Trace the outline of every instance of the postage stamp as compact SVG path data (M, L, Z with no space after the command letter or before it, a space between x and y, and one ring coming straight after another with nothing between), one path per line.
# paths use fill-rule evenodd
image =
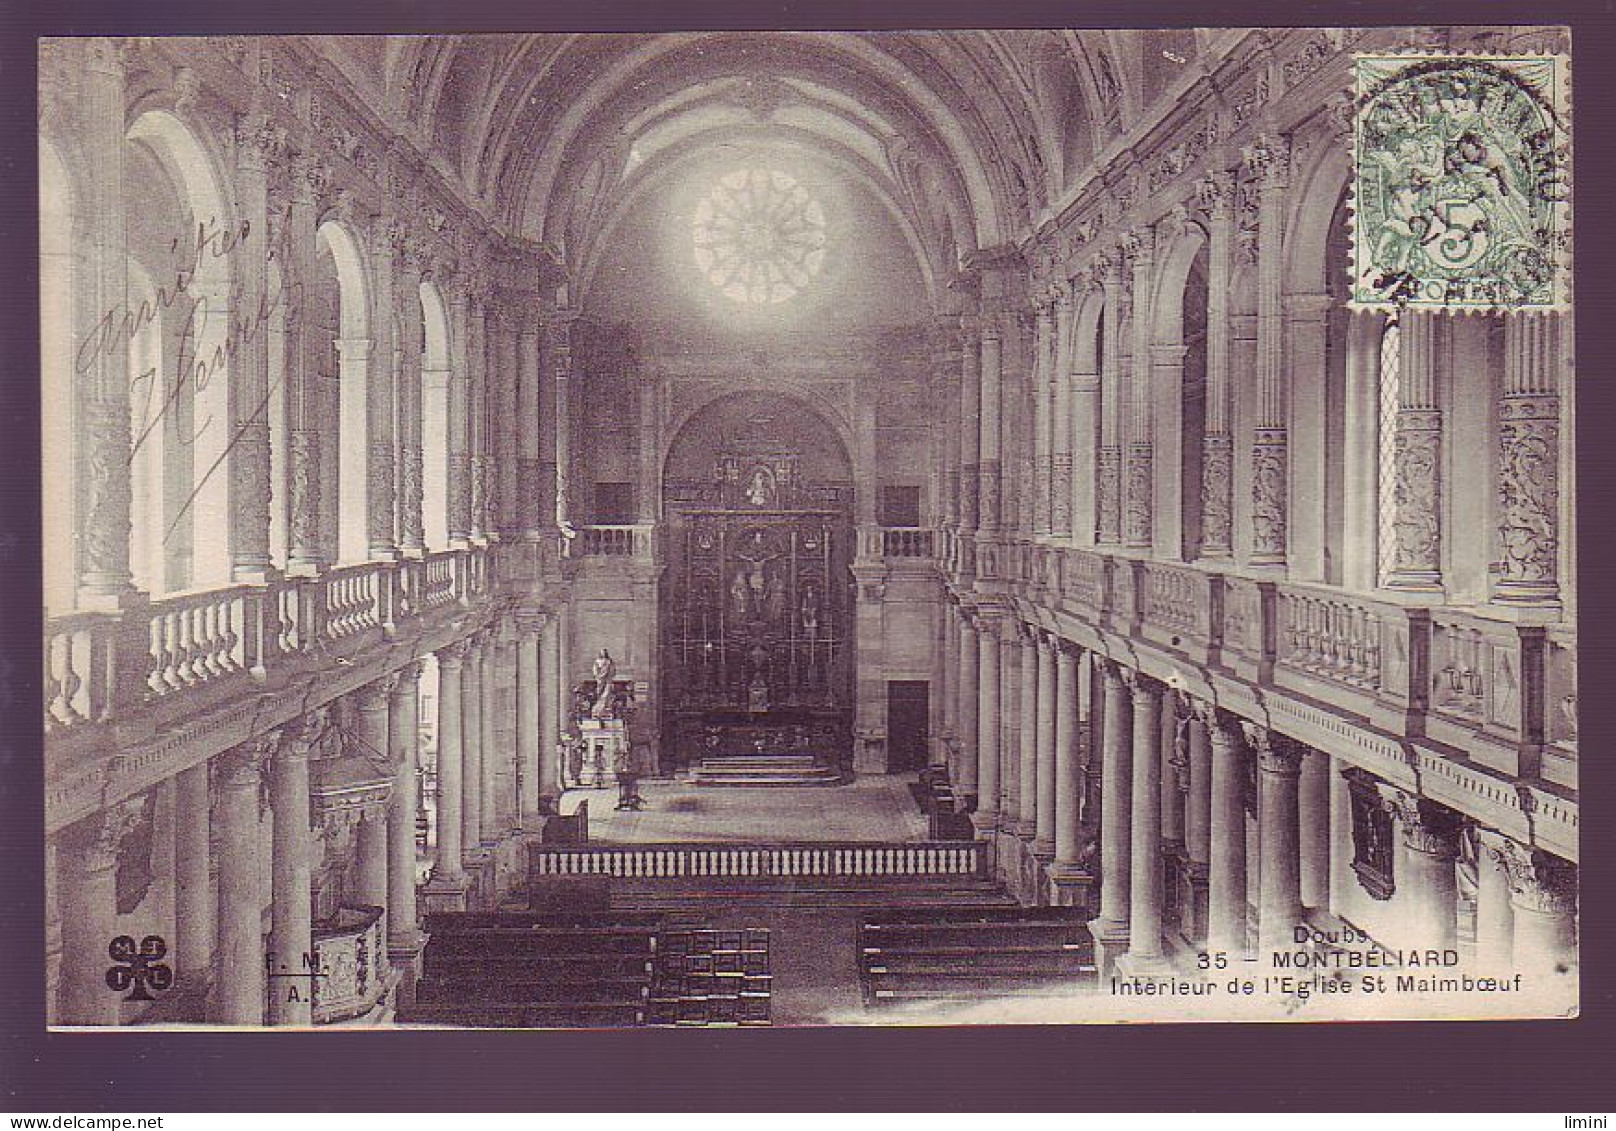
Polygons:
M1352 275L1352 306L1362 309L1424 308L1462 312L1539 311L1565 307L1569 298L1571 249L1568 60L1562 56L1396 55L1355 55Z

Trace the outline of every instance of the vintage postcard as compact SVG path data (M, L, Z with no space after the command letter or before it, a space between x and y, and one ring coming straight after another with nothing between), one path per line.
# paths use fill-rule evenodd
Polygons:
M1579 1008L1577 591L1574 470L1572 40L1564 27L1401 27L47 38L38 44L44 499L45 969L48 1023L57 1028L598 1028L1574 1017Z

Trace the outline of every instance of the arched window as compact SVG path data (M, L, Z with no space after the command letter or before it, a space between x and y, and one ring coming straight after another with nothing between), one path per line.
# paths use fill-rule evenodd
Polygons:
M1377 448L1377 573L1379 584L1384 585L1395 565L1398 506L1396 490L1396 424L1400 398L1401 349L1401 330L1397 314L1388 316L1382 330L1378 353Z
M315 418L326 422L321 445L321 490L327 546L334 544L338 563L349 564L367 560L369 550L367 520L368 465L370 455L368 415L369 321L362 261L357 242L344 224L330 219L320 226L317 236L320 287L315 292L321 303L330 352L322 350L320 367L326 388L319 392L325 411ZM335 303L325 297L335 294Z

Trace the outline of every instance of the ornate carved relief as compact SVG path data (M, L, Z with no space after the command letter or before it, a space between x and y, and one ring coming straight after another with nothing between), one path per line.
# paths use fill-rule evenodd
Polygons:
M267 428L260 419L239 425L234 446L230 454L235 490L233 502L234 517L235 559L242 563L267 563L269 558L269 510L267 504L271 495L270 472L270 449Z
M1405 409L1398 411L1394 447L1396 518L1394 523L1395 548L1393 569L1395 573L1430 575L1440 571L1439 466L1441 431L1440 411L1425 409Z
M1118 543L1121 539L1121 450L1114 446L1103 446L1098 453L1097 540L1102 543Z
M374 443L369 446L366 470L367 477L366 500L367 525L373 541L391 542L394 527L395 475L394 454L390 444Z
M1282 429L1257 429L1253 450L1253 556L1260 560L1283 561L1286 553L1287 531L1287 458L1286 431Z
M1500 405L1499 442L1499 494L1503 573L1499 581L1499 596L1529 599L1546 591L1553 595L1557 572L1558 536L1558 398L1552 394L1506 397Z
M1150 443L1134 443L1129 445L1127 461L1127 488L1125 500L1125 539L1129 546L1149 546L1152 536L1153 496L1153 451Z
M403 544L410 547L418 547L424 544L422 507L423 509L422 456L421 448L407 447L402 450L402 461L399 478L400 538Z
M131 422L127 404L114 399L93 399L86 407L87 452L86 517L82 528L83 574L105 585L118 586L128 579L128 556L131 533L131 487L128 471L131 447Z
M294 556L312 556L319 542L320 482L320 433L310 429L296 429L291 431L289 439L290 518L291 544Z
M463 537L467 533L470 523L471 460L464 452L451 453L448 458L448 471L447 510L449 533Z
M1510 889L1512 903L1524 909L1559 917L1575 915L1577 900L1577 872L1575 867L1567 862L1542 851L1534 850L1513 840L1505 840L1500 847L1498 859L1505 871Z
M1229 556L1232 544L1232 513L1233 453L1231 436L1209 434L1204 437L1202 472L1202 555L1210 557Z

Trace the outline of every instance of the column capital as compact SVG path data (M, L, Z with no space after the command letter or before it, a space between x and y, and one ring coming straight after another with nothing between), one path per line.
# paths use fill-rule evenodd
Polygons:
M524 637L530 637L542 634L553 615L549 611L537 610L520 610L513 615L513 620L517 633Z
M1154 679L1135 669L1122 666L1120 678L1132 693L1135 709L1153 706L1161 691L1161 684Z
M1550 915L1563 916L1574 914L1577 901L1577 871L1574 865L1541 850L1536 850L1511 839L1505 839L1498 855L1508 881L1512 904L1521 909Z
M284 732L278 728L254 737L226 751L216 759L218 778L221 788L255 788L261 785L264 771L270 759L280 747Z
M1388 788L1381 791L1388 807L1397 817L1405 846L1414 851L1433 856L1456 857L1458 853L1461 822L1457 813L1429 800L1397 788Z
M424 672L425 664L424 658L419 658L409 662L393 673L394 683L390 690L395 693L418 681Z
M400 681L400 673L395 671L360 687L353 694L360 709L367 711L387 710L389 697Z
M1290 151L1290 140L1277 132L1268 131L1258 135L1241 150L1242 163L1265 190L1282 190L1288 182Z
M455 642L437 650L436 654L441 670L449 672L458 672L466 658L471 646L470 637Z
M1262 771L1278 775L1299 775L1302 760L1307 749L1298 742L1253 722L1242 720L1240 725L1247 743L1257 755L1258 767Z
M1196 198L1198 207L1212 220L1225 221L1232 215L1235 181L1234 173L1227 170L1214 170L1196 181Z

